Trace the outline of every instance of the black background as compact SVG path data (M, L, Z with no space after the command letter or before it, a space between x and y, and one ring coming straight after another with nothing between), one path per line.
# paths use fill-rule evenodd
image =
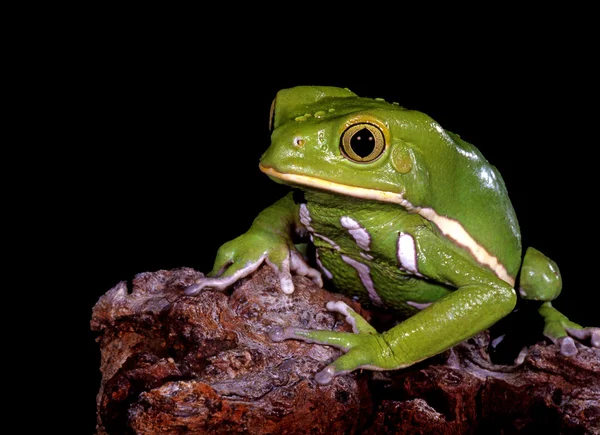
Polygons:
M42 245L46 261L59 260L54 272L67 283L69 331L77 333L76 358L71 365L74 394L65 406L85 421L81 434L94 431L95 397L99 387L99 352L89 325L92 307L100 296L120 281L132 279L137 273L188 266L208 273L219 245L247 230L256 214L287 192L258 171L258 159L269 144L268 119L270 104L278 89L299 85L329 85L347 87L361 96L380 97L429 114L445 128L474 144L502 174L520 222L524 246L535 246L559 263L564 279L563 296L554 304L580 323L597 323L597 293L595 281L597 266L596 170L598 71L585 29L566 31L534 16L522 22L509 15L490 31L486 17L460 24L443 20L410 30L395 26L385 35L375 28L333 27L288 16L273 23L218 21L213 31L206 28L213 16L205 12L198 21L179 26L179 17L162 19L157 10L151 21L132 13L126 17L79 23L56 44L46 48L61 51L46 68L54 73L41 86L49 95L43 108L54 120L48 133L66 144L47 151L55 162L39 186L45 217L55 220ZM58 111L56 100L69 107ZM57 246L69 253L57 255Z

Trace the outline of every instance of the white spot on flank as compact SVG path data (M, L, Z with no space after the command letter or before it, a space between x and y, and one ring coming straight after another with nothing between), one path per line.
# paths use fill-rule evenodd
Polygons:
M404 233L399 233L397 244L397 256L399 264L401 268L418 276L424 276L419 273L417 266L417 255L414 240L410 234Z
M360 252L360 256L365 259L370 261L373 260L374 257L372 255L364 253L365 252Z
M340 219L341 224L352 236L360 248L368 252L370 249L371 238L367 230L363 227L355 220L349 217L345 216Z
M321 239L331 245L335 250L340 251L340 248L338 244L337 244L332 240L318 233L313 233L315 237L317 237Z
M299 214L300 222L306 227L308 231L313 232L314 230L310 225L310 224L312 220L310 216L310 214L307 207L305 203L301 203L300 206L299 210Z
M315 256L316 262L321 271L325 274L325 275L330 281L333 277L333 274L327 269L324 267L320 259L318 250L315 251Z
M299 216L301 224L305 226L307 230L311 233L309 237L310 237L311 242L314 242L314 237L318 237L332 246L335 250L339 251L340 249L339 245L332 240L327 237L315 232L314 228L310 225L312 221L309 211L305 203L301 203L299 210Z
M354 268L358 273L358 275L363 285L367 291L370 299L374 304L381 306L383 305L383 302L375 290L373 282L370 276L370 270L368 266L345 255L341 255L342 260Z
M406 301L406 305L407 304L416 308L420 310L422 310L428 307L432 304L432 302L426 303L419 303L412 301Z

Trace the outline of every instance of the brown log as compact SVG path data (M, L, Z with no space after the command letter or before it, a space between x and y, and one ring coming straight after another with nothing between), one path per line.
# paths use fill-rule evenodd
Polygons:
M488 354L489 334L482 333L442 354L408 368L390 372L359 371L335 378L331 385L321 386L314 382L314 374L341 354L331 347L291 340L274 344L267 334L274 326L299 326L304 328L352 331L341 315L325 310L326 301L343 300L369 320L372 314L344 296L318 288L304 277L294 277L295 292L289 296L281 292L277 278L269 267L262 267L251 277L242 281L230 292L204 291L195 296L187 296L182 291L203 274L188 268L138 274L130 293L123 281L100 298L93 311L91 326L99 335L102 379L97 399L97 435L144 434L221 434L238 433L261 434L367 434L428 433L451 434L476 433L600 433L600 350L581 346L575 357L563 357L554 345L542 341L530 347L522 364L506 366L492 363Z

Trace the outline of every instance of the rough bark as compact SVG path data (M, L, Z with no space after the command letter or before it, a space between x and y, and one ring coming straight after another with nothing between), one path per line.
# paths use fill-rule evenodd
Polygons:
M264 267L226 293L205 291L196 296L185 296L182 290L203 274L188 268L139 274L134 280L131 294L123 281L102 296L94 308L91 325L99 334L102 379L97 399L98 435L143 434L221 434L238 433L261 434L353 434L433 433L446 434L481 433L520 433L544 430L548 433L600 433L600 351L579 345L579 354L569 358L562 356L554 345L542 342L530 347L522 364L510 366L492 364L488 352L489 334L483 333L440 355L406 369L390 372L358 372L338 377L328 386L319 386L314 381L314 374L341 353L337 349L291 340L276 344L269 339L268 332L272 327L293 325L311 329L330 329L350 332L341 315L329 312L324 308L328 300L344 300L369 320L371 314L352 300L316 287L306 278L294 277L296 291L290 296L279 291L279 283L269 267Z

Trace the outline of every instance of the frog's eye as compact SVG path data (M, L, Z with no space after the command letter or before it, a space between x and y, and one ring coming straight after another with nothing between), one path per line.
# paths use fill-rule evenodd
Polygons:
M385 140L383 132L375 125L368 123L358 123L347 128L342 134L340 144L343 155L350 160L361 163L367 163L372 162L381 156L385 148Z

